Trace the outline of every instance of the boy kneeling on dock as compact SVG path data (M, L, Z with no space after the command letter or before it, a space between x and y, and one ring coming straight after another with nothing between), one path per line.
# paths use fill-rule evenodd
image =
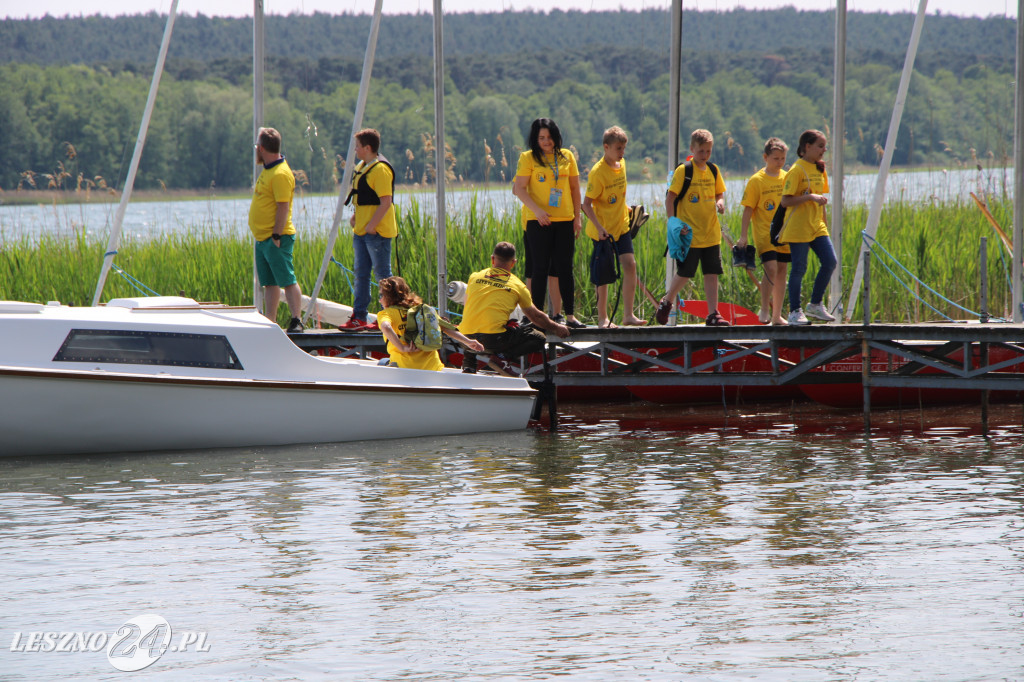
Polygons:
M569 337L570 331L567 326L555 322L533 304L530 293L521 280L511 273L517 261L515 246L507 242L498 242L491 256L491 267L472 274L468 280L463 318L458 328L461 333L480 342L486 353L497 354L501 360L506 361L543 350L546 338L541 329L552 332L561 338ZM510 325L509 318L518 304L524 314L538 329ZM462 369L463 373L475 373L477 369L477 355L468 351L464 355Z

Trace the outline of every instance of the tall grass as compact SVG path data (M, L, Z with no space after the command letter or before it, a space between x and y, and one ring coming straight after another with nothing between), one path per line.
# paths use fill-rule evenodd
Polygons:
M978 310L980 239L988 236L989 311L996 316L1010 317L1011 296L1008 281L1010 259L991 227L973 204L957 203L894 203L882 213L878 241L916 277L948 299L971 310ZM198 300L240 305L252 303L251 245L246 237L237 237L208 224L155 240L125 238L114 263L154 291L168 295L183 293ZM77 305L90 303L106 245L80 231L72 237L24 238L6 243L0 253L0 297L15 300L40 301L54 300ZM446 234L448 280L466 279L471 272L487 266L494 243L504 240L522 245L522 231L517 213L473 204L468 211L449 216ZM426 300L434 302L437 288L435 218L414 201L400 216L400 235L395 244L395 268ZM871 276L873 313L876 321L913 322L940 318L924 301L951 318L964 318L967 314L929 293L892 265L910 285L910 293L875 258ZM634 242L640 277L656 297L664 290L664 216L655 213ZM297 276L304 293L312 290L326 246L331 216L319 216L312 224L300 225L294 256ZM842 260L844 286L849 287L857 262L868 209L854 206L845 212ZM595 319L595 291L589 283L590 239L580 237L575 258L576 310L584 319ZM760 297L742 270L731 268L727 245L722 245L726 273L721 279L721 299L756 310ZM332 264L320 297L351 305L353 293L341 268ZM104 299L141 294L113 271L104 290ZM348 228L344 225L333 256L350 269L353 260ZM1006 200L990 206L997 221L1009 232L1012 205ZM734 236L740 233L740 212L732 211L722 221ZM699 274L683 297L704 298L703 284ZM637 292L638 313L651 319L654 308ZM805 299L817 267L813 257L805 283ZM852 319L862 319L859 307Z

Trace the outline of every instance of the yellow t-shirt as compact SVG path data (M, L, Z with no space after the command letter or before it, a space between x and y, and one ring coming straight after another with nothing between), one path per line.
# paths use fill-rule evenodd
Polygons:
M388 340L387 349L391 360L401 368L417 369L438 371L442 370L444 366L437 351L424 351L418 349L410 353L406 353L399 350ZM391 306L377 313L377 323L382 326L384 321L389 322L393 329L400 338L404 337L407 322L408 310L397 306Z
M354 169L352 184L352 189L356 188L365 167L367 172L367 184L379 197L392 196L393 172L384 164L375 162L366 167L366 163L361 161ZM355 209L355 224L353 228L354 235L366 235L365 228L380 205L359 206L358 201L358 195L353 195L353 202ZM383 237L394 238L397 234L397 223L394 202L378 224L376 229L378 234Z
M781 170L777 177L769 176L763 168L748 179L740 205L753 209L750 228L750 239L759 254L771 251L790 253L788 245L776 246L770 242L770 229L772 218L780 203L786 172Z
M559 161L556 167L553 155L546 155L544 164L538 164L531 151L524 152L519 156L516 177L528 177L527 191L534 202L548 213L552 220L559 221L573 220L575 213L569 183L569 177L579 177L578 169L575 157L569 150L562 149ZM523 206L524 221L536 220L533 211Z
M825 208L812 201L806 201L798 206L788 208L785 226L778 240L793 243L810 242L821 236L828 236L828 228L825 219ZM829 188L827 174L818 170L815 164L798 159L786 175L782 195L787 196L798 196L811 193L816 194L829 193Z
M278 202L289 202L289 207L286 226L279 234L295 234L295 229L291 219L295 180L287 161L282 158L278 163L262 170L257 178L248 218L248 223L256 241L264 241L272 236Z
M510 272L500 268L492 267L487 269L473 273L468 281L462 322L458 326L459 331L466 335L476 333L500 333L504 331L510 315L517 305L525 309L533 304L530 293L521 280Z
M691 183L687 191L687 195L681 198L677 205L676 216L693 229L691 248L704 248L721 244L721 228L718 221L716 206L716 195L725 193L726 189L721 169L716 179L709 166L701 169L694 165ZM673 174L669 190L678 195L682 188L685 176L685 167L681 164Z
M618 168L611 168L603 157L590 169L585 196L592 199L593 210L602 227L616 240L628 230L628 207L625 200L627 183L626 162L622 159ZM586 235L596 241L599 237L596 226L588 221L586 228Z

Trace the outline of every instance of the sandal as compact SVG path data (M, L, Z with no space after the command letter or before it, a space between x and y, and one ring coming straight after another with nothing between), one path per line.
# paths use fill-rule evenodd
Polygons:
M705 323L708 326L721 326L723 327L732 326L729 322L724 319L717 310L716 310L707 316Z

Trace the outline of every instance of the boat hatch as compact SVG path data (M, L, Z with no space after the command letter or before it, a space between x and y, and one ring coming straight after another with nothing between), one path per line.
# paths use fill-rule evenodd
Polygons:
M68 335L53 360L68 362L113 363L242 370L243 368L226 337L222 335L122 330L73 329Z
M11 301L0 301L0 314L6 313L11 314L37 313L43 310L45 306L41 304L25 302Z

